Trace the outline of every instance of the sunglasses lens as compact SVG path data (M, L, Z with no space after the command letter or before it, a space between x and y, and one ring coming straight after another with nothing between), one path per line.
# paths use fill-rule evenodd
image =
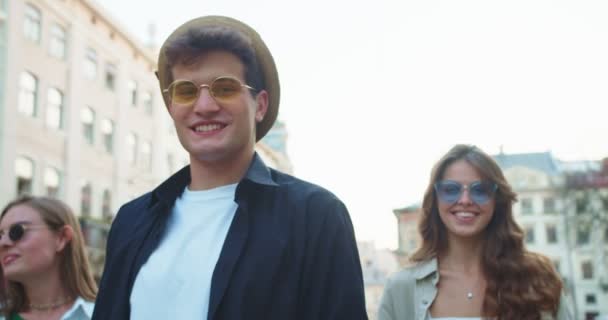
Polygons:
M478 204L484 204L488 202L491 198L496 187L496 185L492 183L487 183L477 182L470 185L470 195L472 200Z
M463 187L459 183L448 181L444 181L436 183L435 187L437 194L438 198L442 201L446 203L452 203L456 202L459 198Z
M190 104L194 102L198 96L198 92L199 88L193 83L189 81L179 81L181 82L174 83L171 87L171 98L173 103L180 104Z
M24 226L20 224L18 224L11 226L9 229L8 235L10 240L14 242L19 241L23 236L25 231Z
M213 95L216 99L225 99L230 98L237 94L241 89L241 83L237 79L231 78L225 77L227 78L219 78L215 80L212 84L211 90Z

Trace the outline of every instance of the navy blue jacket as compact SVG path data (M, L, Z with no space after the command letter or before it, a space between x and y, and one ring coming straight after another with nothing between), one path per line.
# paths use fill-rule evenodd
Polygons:
M236 187L235 200L238 206L213 273L207 320L245 319L249 320L326 319L367 320L362 273L351 220L344 204L331 193L320 187L266 167L256 153L246 174ZM158 246L174 204L190 181L190 167L185 167L152 191L124 205L117 214L108 237L106 261L92 320L114 320L129 319L131 290L139 270Z

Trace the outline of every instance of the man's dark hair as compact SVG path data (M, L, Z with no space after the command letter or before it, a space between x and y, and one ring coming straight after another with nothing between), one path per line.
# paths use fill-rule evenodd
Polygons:
M201 29L190 29L181 36L170 42L165 45L165 55L167 60L166 71L170 78L169 83L173 81L171 70L175 65L182 64L188 65L195 62L203 53L214 50L223 50L231 53L237 56L243 62L245 69L245 78L246 84L254 88L256 93L265 88L264 80L260 72L254 49L246 36L234 30L224 27L219 26L217 27L208 27Z

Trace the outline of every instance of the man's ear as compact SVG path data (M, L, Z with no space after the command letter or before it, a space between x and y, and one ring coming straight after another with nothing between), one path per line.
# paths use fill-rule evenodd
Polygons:
M68 225L64 225L58 232L57 243L56 251L59 252L63 251L63 250L70 241L72 241L74 235L74 231L72 227Z
M268 109L268 95L267 91L263 90L257 94L256 99L256 106L255 119L257 123L261 122L263 120L266 113Z

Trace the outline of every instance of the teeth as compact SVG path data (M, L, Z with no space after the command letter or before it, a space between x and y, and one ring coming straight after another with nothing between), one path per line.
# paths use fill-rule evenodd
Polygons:
M195 127L195 131L198 132L207 132L215 130L219 130L221 127L221 125L217 124L205 124L207 125L203 125Z
M457 212L454 214L458 217L465 218L470 218L475 216L475 214L470 212Z

